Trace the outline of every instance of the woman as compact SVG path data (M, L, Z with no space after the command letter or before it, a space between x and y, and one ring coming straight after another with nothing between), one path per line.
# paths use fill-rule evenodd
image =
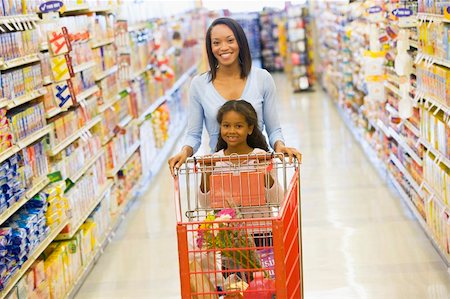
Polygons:
M201 137L204 122L210 138L210 148L215 149L219 137L220 127L216 120L216 116L219 109L226 101L231 100L244 99L252 104L258 115L259 127L266 130L270 145L276 152L285 153L292 159L295 155L301 161L301 154L294 148L290 148L285 146L277 113L276 92L275 84L270 74L265 70L252 67L252 61L247 39L242 28L235 20L228 18L218 18L209 27L206 34L206 45L210 71L196 77L192 81L190 89L188 128L185 144L180 152L168 160L172 176L174 172L174 168L178 168L191 156L197 151L201 143Z

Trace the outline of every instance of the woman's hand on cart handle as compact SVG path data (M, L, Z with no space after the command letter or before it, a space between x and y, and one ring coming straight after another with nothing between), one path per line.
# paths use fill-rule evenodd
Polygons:
M176 176L178 172L178 170L187 159L188 157L192 156L193 152L193 151L192 147L188 146L184 146L180 152L173 156L168 160L169 167L172 176Z
M295 148L290 147L286 147L284 143L281 141L277 141L275 144L274 149L276 153L281 153L285 154L289 156L289 163L292 163L293 161L294 156L300 164L302 160L302 154Z

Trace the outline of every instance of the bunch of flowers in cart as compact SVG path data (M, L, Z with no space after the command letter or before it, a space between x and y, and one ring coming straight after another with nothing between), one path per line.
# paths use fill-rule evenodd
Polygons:
M238 213L233 208L227 208L216 213L210 212L203 223L199 225L197 232L196 244L199 249L221 249L222 257L227 257L232 259L251 269L261 269L261 263L254 250L248 249L255 246L251 244L251 239L244 230L241 222L230 221L238 217ZM239 249L237 250L222 250L225 249L231 249L229 248Z

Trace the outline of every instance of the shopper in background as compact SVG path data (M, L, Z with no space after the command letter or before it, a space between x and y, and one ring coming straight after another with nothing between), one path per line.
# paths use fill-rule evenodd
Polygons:
M197 151L200 146L202 131L204 122L210 138L209 144L211 149L215 149L220 131L220 127L216 119L217 112L224 102L230 100L245 99L253 105L258 115L258 124L260 128L265 128L271 146L276 152L288 154L291 159L295 156L299 161L301 157L300 152L294 148L286 147L284 141L277 113L276 90L274 80L267 71L252 66L252 60L246 36L241 26L234 20L230 18L217 18L209 27L206 34L206 46L210 70L194 78L191 83L190 89L188 113L189 113L187 134L185 144L180 152L169 159L168 163L173 176L175 168L179 168L185 161Z

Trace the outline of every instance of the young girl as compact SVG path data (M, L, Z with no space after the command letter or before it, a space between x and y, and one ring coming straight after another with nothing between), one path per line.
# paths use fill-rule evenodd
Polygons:
M253 106L245 100L231 100L226 102L220 109L217 115L217 120L220 126L220 133L214 157L223 157L233 155L265 155L269 150L266 140L258 126L257 114ZM260 162L256 158L243 163L249 162L243 168L241 164L239 170L251 171L261 170L265 173L264 186L264 196L267 203L281 203L284 197L283 190L276 180L276 174L274 169L267 173L265 164ZM210 208L210 194L211 190L210 181L211 172L207 173L203 172L201 182L199 196L199 206L202 208ZM270 207L245 208L244 218L257 218L270 215ZM232 169L233 163L225 159L216 163L213 168L218 168L221 173L228 168ZM266 203L261 203L261 207ZM208 158L203 160L207 162ZM266 164L271 160L268 159Z

